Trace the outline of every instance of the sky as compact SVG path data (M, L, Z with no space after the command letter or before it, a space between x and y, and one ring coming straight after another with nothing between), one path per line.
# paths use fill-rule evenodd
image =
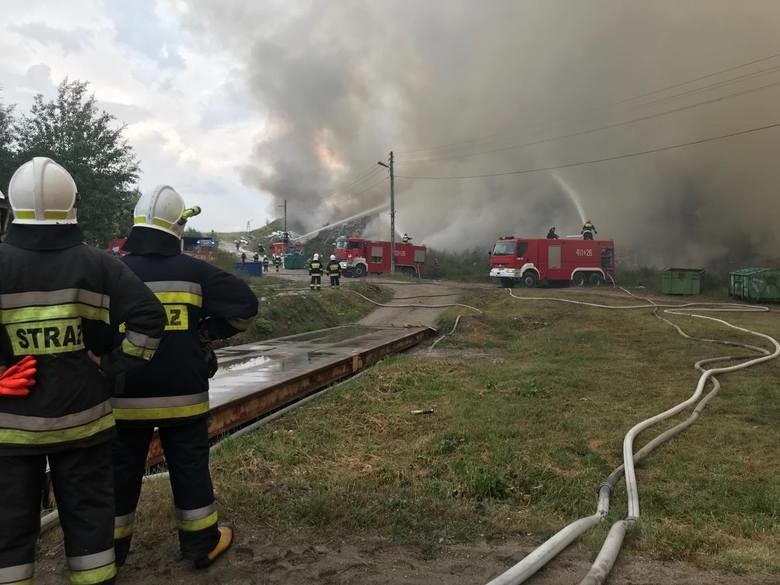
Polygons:
M302 232L388 203L387 169L376 165L394 151L396 166L396 227L421 242L446 250L487 249L498 235L544 235L552 224L564 235L577 234L584 216L594 221L602 237L615 239L619 258L661 266L749 263L778 258L780 246L777 155L780 136L780 3L775 0L654 0L650 2L615 0L90 0L27 2L3 0L4 17L0 27L0 79L4 100L26 108L37 91L49 95L64 76L90 81L101 106L127 123L126 137L139 154L144 191L164 181L205 211L190 223L198 229L237 230L281 215L280 204L287 199L292 226ZM379 213L368 226L371 237L389 236L387 212Z
M264 224L273 205L271 195L241 180L240 167L265 129L267 114L255 103L243 83L244 76L232 55L213 44L205 43L180 23L186 4L151 0L107 0L29 1L3 0L0 27L0 98L5 104L15 103L20 112L27 111L36 93L52 98L57 84L65 78L89 81L101 107L127 124L124 136L135 149L142 171L140 187L145 192L160 184L171 184L183 195L188 204L199 204L205 212L189 223L197 229L243 230L249 220L256 227Z

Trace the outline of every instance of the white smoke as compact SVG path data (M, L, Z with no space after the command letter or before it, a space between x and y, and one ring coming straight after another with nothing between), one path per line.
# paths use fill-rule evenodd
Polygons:
M583 214L593 219L602 237L611 237L638 262L694 264L778 256L776 188L780 181L780 167L775 160L780 132L774 130L647 155L561 170L557 180L548 172L441 182L400 177L473 175L559 165L696 140L780 120L780 91L774 87L599 132L517 148L520 143L586 130L780 81L780 72L770 72L664 101L664 97L780 64L780 58L640 100L610 107L621 100L776 53L780 4L757 1L708 0L629 2L621 0L548 0L475 2L471 0L335 0L327 2L223 0L219 3L191 1L190 26L207 42L216 42L234 52L261 107L268 111L270 132L247 157L243 179L289 202L308 229L370 209L388 201L386 170L376 165L392 149L397 153L397 231L413 234L415 241L450 250L487 246L500 234L544 235L552 224L563 234L579 232ZM383 238L390 229L377 223L369 227ZM550 129L572 119L581 122Z

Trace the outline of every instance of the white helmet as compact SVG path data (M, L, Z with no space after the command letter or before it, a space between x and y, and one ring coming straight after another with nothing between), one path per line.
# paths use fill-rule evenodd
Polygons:
M201 210L198 206L185 210L185 204L181 195L169 185L162 185L157 187L149 194L142 195L135 207L134 214L134 227L140 227L156 229L181 238L187 219L199 214Z
M336 256L334 254L330 255L330 261L336 260Z
M319 254L317 253L316 252L313 256L313 260L317 261L318 259L319 261Z
M44 157L36 157L19 167L10 180L8 196L14 215L13 223L18 224L44 225L71 224L77 223L75 206L77 191L76 185L70 174L62 167L51 159Z

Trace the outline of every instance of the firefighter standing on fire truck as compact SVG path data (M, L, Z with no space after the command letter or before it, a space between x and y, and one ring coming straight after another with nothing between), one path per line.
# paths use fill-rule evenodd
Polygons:
M128 376L124 393L113 399L118 433L114 451L116 494L115 543L117 565L125 563L134 529L134 515L140 493L149 444L157 426L170 474L180 546L183 557L194 562L196 568L206 568L229 548L233 539L233 529L219 525L209 468L209 441L206 417L209 409L208 380L216 371L216 359L208 344L211 340L226 338L246 329L258 308L257 298L242 280L210 264L181 253L181 236L188 218L199 213L201 208L186 209L182 196L169 186L161 186L139 200L134 213L134 226L124 248L130 253L123 260L147 285L164 305L167 321L156 359L138 372Z
M335 255L331 255L329 262L327 266L327 271L330 278L330 287L337 287L340 285L340 281L341 269L340 264Z
M596 228L589 218L583 226L581 232L583 239L589 240L593 240L595 234L597 234Z
M319 254L315 253L308 265L309 274L311 278L310 285L310 290L321 290L321 278L323 271L323 265L319 258Z
M0 584L32 584L36 541L40 528L40 496L44 482L47 458L65 541L64 545L71 583L89 585L113 583L116 572L113 542L114 499L110 441L115 432L110 399L111 385L152 358L164 326L164 311L147 287L122 262L103 251L85 245L76 218L76 185L68 172L49 158L37 157L21 166L10 180L9 197L14 217L4 244L0 245L0 368L0 456ZM117 346L110 324L126 323L126 338Z

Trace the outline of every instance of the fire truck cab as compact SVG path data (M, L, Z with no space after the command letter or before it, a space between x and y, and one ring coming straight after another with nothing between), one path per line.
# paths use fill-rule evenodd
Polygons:
M336 240L334 247L334 253L345 276L361 277L370 274L390 273L390 257L391 243L386 241L373 241L353 236L339 236ZM395 247L395 263L397 271L420 277L425 271L426 247L396 242Z
M490 256L490 277L498 279L503 287L510 288L519 282L530 289L541 282L560 283L568 282L576 286L600 286L608 279L614 277L615 261L614 244L612 240L585 240L580 238L548 239L508 236L500 238L495 244Z

